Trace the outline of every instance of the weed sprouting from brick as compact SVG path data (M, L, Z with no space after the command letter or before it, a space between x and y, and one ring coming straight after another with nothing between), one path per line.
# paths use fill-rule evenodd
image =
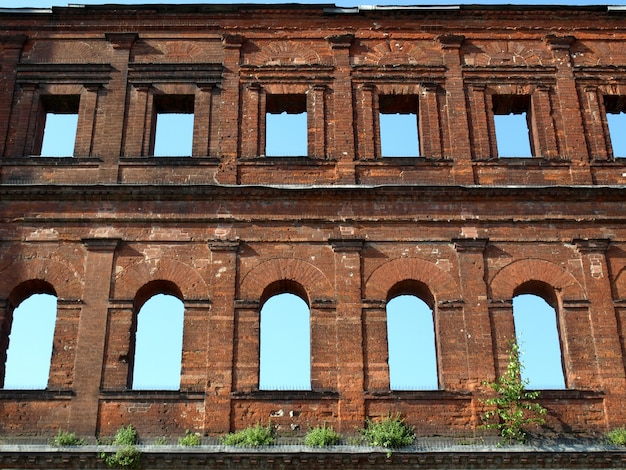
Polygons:
M119 446L118 450L114 453L109 453L103 452L100 456L109 467L125 469L130 469L139 468L141 457L141 452L136 446L138 439L137 432L132 425L120 427L117 431L113 440L112 445Z
M532 424L541 425L545 423L546 409L535 401L539 396L539 391L530 392L526 390L527 381L523 380L521 376L523 365L520 360L519 344L511 340L508 355L507 371L494 382L484 382L483 384L496 391L496 396L482 401L487 405L494 407L483 414L483 418L486 422L484 428L498 430L502 438L501 444L510 444L514 441L522 443L526 441L526 434L523 429L527 425Z
M255 425L236 432L228 434L222 438L222 444L241 447L254 447L271 445L275 442L274 433L271 425L263 426L260 424Z
M178 438L178 443L180 446L189 447L199 446L201 442L200 435L196 433L192 433L189 429L187 429L184 437Z
M413 428L407 425L401 417L399 413L393 416L389 415L384 419L377 421L373 421L369 419L366 422L366 427L360 431L367 443L372 446L379 446L388 449L387 455L390 456L392 450L410 445L414 442L415 436Z
M324 425L322 426L315 427L310 430L305 437L305 445L313 447L324 447L339 444L342 439L342 435L338 433L331 427L327 427Z

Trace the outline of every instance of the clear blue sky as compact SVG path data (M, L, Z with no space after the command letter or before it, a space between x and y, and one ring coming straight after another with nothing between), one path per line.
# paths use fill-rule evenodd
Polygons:
M309 349L298 348L298 344L308 341L308 308L299 298L287 295L278 300L270 299L264 309L276 308L272 314L264 310L261 352L264 363L273 364L261 371L261 388L308 388L310 382ZM401 297L391 302L389 332L391 338L390 357L392 389L437 389L432 314L424 303L412 297ZM24 302L16 312L12 331L17 335L28 334L28 340L21 342L24 348L20 351L20 341L11 341L5 388L45 388L51 348L51 332L54 322L54 298L40 296ZM522 338L523 361L526 365L524 376L529 379L531 388L562 388L563 384L554 311L543 302L528 295L515 298L516 327ZM135 374L136 388L176 388L180 367L180 332L182 328L182 310L176 300L161 298L161 302L147 302L144 318L154 315L162 329L151 332L140 330L139 335L146 338L145 349L162 352L169 359L157 358L150 364L150 353L141 368L145 374ZM417 135L405 116L388 116L389 123L381 125L383 133L384 154L390 156L416 155ZM503 124L497 123L499 152L504 156L523 156L528 152L520 142L527 141L525 131L513 130L524 126L523 116L518 116ZM59 129L46 130L45 155L71 155L71 147L63 146L62 129L75 127L75 123L64 121L61 115ZM62 2L47 0L4 0L1 6L7 8L65 6ZM626 118L622 114L609 116L612 136L626 136ZM301 147L288 146L288 150L273 147L272 137L268 135L268 154L305 154ZM547 3L573 5L607 4L599 1L556 1ZM176 130L174 122L164 125L179 138L170 140L179 144L183 130ZM282 354L287 338L297 339L289 348L300 353ZM283 124L278 124L280 142L286 136L299 134L284 129ZM615 141L616 155L626 155L626 143ZM127 4L165 3L161 0L137 2L118 0L110 3ZM160 155L189 154L189 150L160 150ZM341 6L352 6L368 3L348 0L336 3ZM458 4L467 2L443 0L427 4ZM92 0L76 1L79 5L107 3ZM247 0L247 3L285 3L281 2ZM523 4L546 3L535 1L519 1L510 3ZM417 2L395 1L394 5L409 5ZM503 2L485 1L475 3L498 4ZM323 0L302 3L331 3ZM41 351L32 348L33 344L41 345ZM138 351L137 362L144 362ZM181 126L190 132L188 123ZM164 338L173 338L171 345ZM208 3L198 1L186 3Z

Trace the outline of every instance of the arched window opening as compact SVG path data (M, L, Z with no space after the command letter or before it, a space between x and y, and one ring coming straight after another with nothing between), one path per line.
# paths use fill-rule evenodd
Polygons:
M273 295L263 303L260 316L260 350L259 389L264 390L311 390L310 364L310 313L308 304L298 295L283 292Z
M400 294L387 302L387 326L390 384L391 390L435 390L439 388L433 312L429 305L416 295Z
M516 335L516 339L520 348L520 358L523 368L521 373L522 379L527 381L527 388L536 390L547 389L565 389L565 380L556 314L555 309L543 298L534 294L522 293L513 297L513 312Z
M57 310L57 296L47 293L38 293L29 296L19 303L12 313L6 358L4 380L4 389L17 389L40 390L46 389L48 382L52 352Z
M184 303L173 295L165 294L156 294L143 303L136 317L136 328L134 342L133 364L130 381L132 390L176 390L180 389L184 311Z

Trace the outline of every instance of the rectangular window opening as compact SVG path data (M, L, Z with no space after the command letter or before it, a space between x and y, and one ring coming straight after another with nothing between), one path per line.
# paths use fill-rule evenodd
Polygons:
M380 95L378 99L379 101L379 116L381 151L382 157L420 157L419 144L418 117L418 95Z
M43 125L43 134L41 137L41 143L40 156L53 157L66 157L73 156L77 132L78 120L78 114L80 95L45 95L41 97L42 111L44 120Z
M520 157L524 158L533 156L532 143L530 130L531 126L529 121L530 99L530 95L493 95L493 110L497 149L497 155L502 158L513 157Z
M266 141L265 156L308 156L308 139L306 95L302 94L267 94L266 99Z
M604 102L611 146L614 158L626 158L626 96L614 95L608 95L604 97Z
M164 157L187 157L192 155L194 120L194 95L159 95L154 97L155 126L153 152L153 156Z

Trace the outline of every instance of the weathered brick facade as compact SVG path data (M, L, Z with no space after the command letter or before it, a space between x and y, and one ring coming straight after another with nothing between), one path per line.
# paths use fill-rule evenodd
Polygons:
M548 430L595 433L626 424L626 188L626 160L613 157L605 109L617 110L626 94L626 12L604 7L497 7L350 9L309 5L67 7L43 11L0 10L0 312L4 347L12 310L31 293L51 292L59 299L49 385L46 391L0 391L0 434L49 436L62 427L86 436L111 435L122 424L133 423L142 436L180 436L188 429L213 436L271 419L285 430L325 423L350 434L368 418L399 411L419 434L469 435L479 427L486 381L505 371L507 343L514 335L511 298L520 293L540 294L557 309L567 389L543 392L542 403L549 409ZM311 311L311 391L259 391L259 313L264 299L291 286L299 288ZM176 293L185 304L181 386L175 393L127 390L133 319L144 300L158 292ZM390 392L384 305L398 289L420 295L434 311L440 391ZM265 114L269 95L305 95L308 124L308 156L265 158ZM420 158L382 158L378 128L380 96L416 96L420 131ZM534 158L498 158L493 120L495 102L527 102ZM195 119L192 157L153 157L155 107L192 107ZM39 157L45 107L72 106L79 118L73 158Z

